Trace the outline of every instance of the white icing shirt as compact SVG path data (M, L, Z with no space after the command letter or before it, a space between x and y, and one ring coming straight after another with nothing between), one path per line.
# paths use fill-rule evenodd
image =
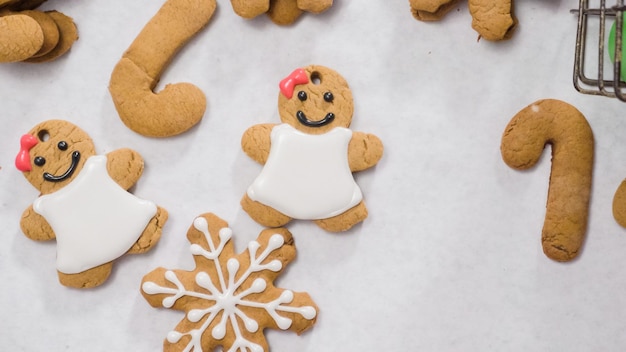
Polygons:
M107 173L107 156L93 156L88 158L82 170L72 182L56 192L39 197L33 204L34 211L43 216L56 234L57 246L57 269L61 272L68 274L78 273L111 261L124 254L136 242L151 219L156 213L157 208L154 203L140 199L120 187Z
M352 136L352 131L346 128L335 128L325 134L312 135L301 132L286 123L273 127L271 134L271 147L268 159L261 173L248 189L247 194L251 199L269 206L292 218L312 220L323 219L338 215L359 204L362 199L362 194L352 175L348 161L348 146Z

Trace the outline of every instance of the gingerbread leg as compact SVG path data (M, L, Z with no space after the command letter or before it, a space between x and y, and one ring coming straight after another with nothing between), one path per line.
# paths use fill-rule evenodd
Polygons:
M272 0L271 2L269 11L267 13L271 20L275 23L279 25L287 25L291 24L296 21L298 17L302 14L302 10L298 8L296 0Z
M285 225L292 220L291 218L272 208L249 198L247 194L245 194L241 201L242 208L248 213L251 218L260 224L267 227L280 227Z
M76 274L66 274L58 271L59 282L65 286L77 288L90 288L98 286L105 282L109 276L112 270L112 261L93 268Z
M133 246L129 249L128 254L139 254L147 252L149 250L157 243L161 236L162 232L162 228L168 218L168 212L164 209L158 206L156 215L152 219L148 224L143 232L139 238Z
M339 232L348 230L358 223L363 221L367 217L368 213L364 201L361 201L358 205L341 214L327 219L315 220L315 223L320 227L327 231L332 232Z

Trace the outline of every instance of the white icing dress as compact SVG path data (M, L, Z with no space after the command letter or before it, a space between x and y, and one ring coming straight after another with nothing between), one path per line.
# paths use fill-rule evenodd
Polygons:
M140 199L120 187L110 176L107 171L107 156L93 156L88 158L81 171L72 182L56 192L39 197L33 204L34 211L43 216L50 225L56 235L57 247L57 270L67 274L79 273L111 261L124 254L136 242L151 219L156 214L157 208L154 203Z
M351 130L339 127L319 136L303 133L286 123L273 127L271 134L271 147L268 159L262 171L247 191L248 196L253 200L269 206L292 218L312 220L323 219L338 215L359 204L362 199L362 193L354 179L348 163L348 146L353 134Z

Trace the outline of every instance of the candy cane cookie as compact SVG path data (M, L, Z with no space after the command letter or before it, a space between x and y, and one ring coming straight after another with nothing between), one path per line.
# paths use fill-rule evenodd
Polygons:
M546 144L552 145L552 161L545 220L542 232L543 252L550 258L557 261L568 261L574 259L579 253L587 230L588 210L590 198L594 152L594 140L592 131L586 119L576 108L562 101L549 99L535 102L518 112L510 121L503 134L501 144L501 152L504 162L510 167L521 170L530 168L538 161Z

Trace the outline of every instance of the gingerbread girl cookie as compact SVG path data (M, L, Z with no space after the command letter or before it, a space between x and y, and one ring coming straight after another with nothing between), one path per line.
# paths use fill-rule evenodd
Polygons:
M331 69L321 66L312 65L305 68L297 69L280 83L279 112L282 124L261 124L249 128L242 137L242 149L254 160L265 165L261 173L248 189L241 202L243 209L256 221L265 226L272 227L283 226L292 219L314 220L316 224L328 231L335 232L347 230L367 217L367 211L361 191L351 173L372 167L381 159L383 151L382 141L376 136L348 129L352 119L353 107L352 94L344 78Z
M51 120L39 124L21 138L21 149L16 159L16 166L30 183L41 192L41 196L22 214L21 227L25 235L34 240L57 240L57 269L60 283L66 286L81 288L95 287L103 283L111 272L113 260L126 253L142 253L154 246L161 236L162 228L168 217L167 211L148 201L140 199L126 191L139 179L143 171L143 160L138 153L129 149L120 149L104 155L96 155L91 138L77 126L63 120Z

